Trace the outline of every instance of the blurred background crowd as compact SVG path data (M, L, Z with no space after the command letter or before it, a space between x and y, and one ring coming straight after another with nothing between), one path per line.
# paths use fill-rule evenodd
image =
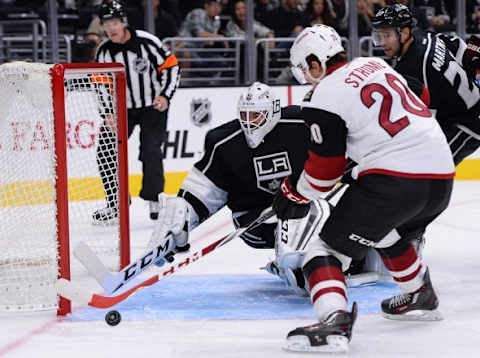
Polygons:
M167 39L166 44L172 47L181 61L184 86L190 78L190 85L203 84L202 80L194 81L195 77L205 78L205 73L198 77L198 68L207 66L213 70L207 73L210 78L230 79L224 83L241 81L244 74L241 63L243 47L241 42L232 42L229 38L245 37L246 25L246 2L241 0L153 0L154 33L161 39ZM335 28L343 38L347 38L349 33L348 7L354 2L346 0L255 0L253 29L256 39L263 40L258 45L257 71L269 78L262 78L272 84L274 77L278 82L291 81L289 75L281 72L288 61L286 51L297 34L304 28L314 24L326 24ZM73 37L72 62L84 62L92 60L95 48L104 36L97 13L102 0L58 0L58 21L60 33ZM371 20L380 8L393 3L400 3L409 6L417 20L419 29L438 32L455 32L457 20L456 15L456 0L357 0L358 38L370 36L372 31ZM46 0L0 0L0 21L35 18L45 19L47 14ZM129 25L137 29L147 29L145 22L145 11L148 0L123 0L127 9ZM467 34L480 33L480 0L466 0L465 30ZM361 47L364 55L370 54L366 45ZM239 61L228 60L234 58ZM196 41L191 38L201 39Z

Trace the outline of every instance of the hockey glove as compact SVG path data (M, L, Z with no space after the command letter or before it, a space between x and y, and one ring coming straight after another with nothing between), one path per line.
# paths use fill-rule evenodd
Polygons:
M304 197L295 191L290 185L287 177L283 181L280 188L275 196L272 204L272 208L275 212L278 218L282 220L291 219L296 219L301 218L306 216L310 208L310 200Z
M147 247L147 251L165 243L169 238L170 234L175 243L175 249L160 259L155 264L158 266L162 266L165 262L165 260L172 262L175 253L188 251L190 246L188 243L188 233L189 222L188 207L186 202L183 198L174 196L168 196L163 193L159 195L159 200L160 208L157 222Z

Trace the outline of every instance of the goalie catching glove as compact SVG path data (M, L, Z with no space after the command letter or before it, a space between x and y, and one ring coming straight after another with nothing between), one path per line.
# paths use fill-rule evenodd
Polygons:
M188 243L189 227L189 210L187 202L181 197L171 196L161 193L159 196L159 203L160 207L157 222L147 247L147 251L151 250L166 242L168 240L173 239L176 247L166 255L155 262L155 265L162 266L165 262L165 260L172 262L174 253L188 251L190 247Z

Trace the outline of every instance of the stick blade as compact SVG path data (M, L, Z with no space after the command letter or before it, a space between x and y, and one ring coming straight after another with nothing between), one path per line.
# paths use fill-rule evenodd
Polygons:
M80 303L86 305L90 302L92 298L92 293L88 292L73 284L72 282L62 278L57 280L55 285L57 293L61 296L73 302Z
M105 296L94 294L91 296L91 300L89 300L88 305L94 307L103 309L111 307L125 300L129 297L137 292L141 289L145 288L154 284L159 281L159 275L155 275L140 283L119 295L115 296Z

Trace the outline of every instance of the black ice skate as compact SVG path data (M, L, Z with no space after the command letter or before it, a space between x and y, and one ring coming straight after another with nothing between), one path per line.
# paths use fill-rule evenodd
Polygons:
M443 318L441 314L437 309L439 302L431 283L428 268L424 277L425 284L421 288L414 292L396 296L389 299L383 300L381 305L382 311L382 315L386 318L395 320L416 321L433 321L442 320Z
M92 216L93 222L95 225L108 225L116 223L118 220L118 211L115 207L107 207L100 209L96 210L93 214Z
M352 330L357 314L357 307L354 301L351 313L341 310L333 312L324 321L305 327L300 327L288 333L286 343L284 349L293 351L308 352L347 352L350 339L351 341Z

